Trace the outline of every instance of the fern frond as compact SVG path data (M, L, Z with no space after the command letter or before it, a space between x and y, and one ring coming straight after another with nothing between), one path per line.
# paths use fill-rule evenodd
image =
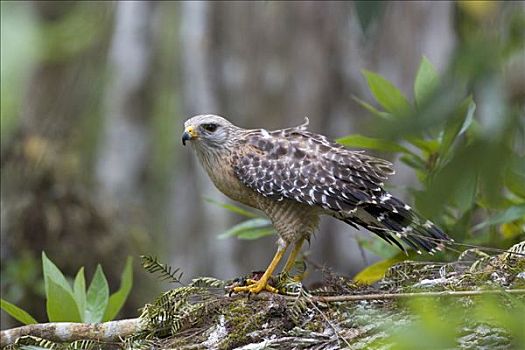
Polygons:
M124 349L145 350L155 349L155 340L150 339L151 333L147 331L140 331L124 339L123 346Z
M300 325L301 321L303 318L304 314L308 309L308 304L310 295L302 286L298 289L296 298L293 299L293 301L288 303L287 311L290 318L296 325Z
M146 305L140 317L144 320L152 335L158 337L174 334L203 320L203 315L211 314L227 299L221 298L213 294L206 288L195 286L185 286L165 292L155 300L153 304ZM208 284L214 285L218 282L211 278L206 281Z
M45 339L34 336L24 336L17 339L15 343L16 346L22 348L28 348L35 347L43 349L49 349L53 350L62 349L66 349L67 346Z
M100 348L100 343L94 340L79 340L73 342L69 344L67 348L71 350L89 350L93 349Z
M146 350L155 349L155 341L151 339L147 339L149 334L146 332L139 332L125 339L123 343L123 349Z
M202 277L194 279L193 279L189 286L193 287L206 288L223 288L226 286L226 282L222 280L211 277Z
M150 273L154 274L158 274L160 279L169 281L171 283L176 283L182 285L181 279L183 274L179 268L173 269L170 265L160 263L157 257L149 256L141 256L141 263L144 269Z

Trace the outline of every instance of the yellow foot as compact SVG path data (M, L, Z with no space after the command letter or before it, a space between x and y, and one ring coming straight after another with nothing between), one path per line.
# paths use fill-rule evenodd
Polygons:
M247 281L248 285L244 286L238 286L233 288L233 292L237 293L246 292L253 294L257 294L264 290L273 293L278 293L278 290L267 283L267 281L262 280L258 280L248 279Z

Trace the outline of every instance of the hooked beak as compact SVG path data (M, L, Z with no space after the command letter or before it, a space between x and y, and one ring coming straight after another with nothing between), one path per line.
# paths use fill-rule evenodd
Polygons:
M195 139L197 136L197 134L194 126L188 126L185 130L182 136L182 141L183 145L185 145L187 141Z

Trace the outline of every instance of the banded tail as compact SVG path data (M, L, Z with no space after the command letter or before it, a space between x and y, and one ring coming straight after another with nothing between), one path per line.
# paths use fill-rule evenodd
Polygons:
M430 221L425 219L410 207L398 199L385 192L375 203L362 203L357 209L354 215L350 217L342 218L344 222L356 227L356 224L363 227L376 234L389 243L397 246L402 250L406 252L406 248L401 244L401 241L421 254L421 249L431 254L438 250L442 250L447 242L454 241L438 227Z

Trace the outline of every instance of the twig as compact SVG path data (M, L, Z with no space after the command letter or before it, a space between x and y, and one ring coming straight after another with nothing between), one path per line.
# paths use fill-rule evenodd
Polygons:
M449 291L427 292L403 293L385 293L358 295L319 296L312 296L312 301L327 302L363 301L368 300L381 300L404 299L424 297L457 297L480 296L487 295L510 294L521 294L525 295L525 289L513 289L511 290L490 290L468 291Z
M95 340L107 342L118 340L119 338L128 336L142 330L143 324L139 318L135 318L101 323L76 323L62 322L35 324L4 330L0 332L0 348L14 343L18 338L29 335L57 342L72 342L78 340Z
M243 350L252 349L270 348L275 345L278 346L286 346L286 348L290 348L295 346L299 346L302 348L315 345L320 343L320 339L301 337L289 336L285 337L270 339L266 339L260 342L248 344L237 349Z
M322 317L325 321L333 330L335 335L336 335L337 339L342 339L345 344L350 348L351 346L345 338L339 335L339 331L331 322L328 318L317 306L314 301L309 298L311 297L307 297L307 298L309 302L312 306Z

